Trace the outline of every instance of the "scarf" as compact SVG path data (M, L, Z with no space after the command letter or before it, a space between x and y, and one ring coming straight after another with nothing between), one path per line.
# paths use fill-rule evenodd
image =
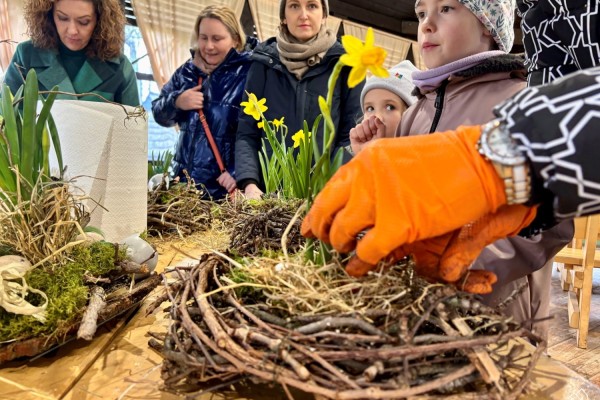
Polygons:
M277 39L277 47L281 61L289 71L299 80L303 77L310 67L320 63L327 51L333 46L336 41L336 37L332 30L328 28L323 24L315 37L306 42L301 42L289 33L287 27L280 27Z
M486 51L470 56L458 60L439 67L424 71L416 71L412 73L413 84L422 91L431 91L437 89L442 82L457 72L468 69L492 57L506 54L506 52L500 51Z
M205 73L205 74L209 75L221 64L212 65L214 64L209 64L201 55L199 50L196 50L194 54L193 61L193 63Z

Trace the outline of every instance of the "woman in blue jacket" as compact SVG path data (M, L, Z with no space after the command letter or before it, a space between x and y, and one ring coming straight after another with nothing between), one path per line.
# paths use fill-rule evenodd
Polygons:
M245 90L256 95L258 99L266 98L268 109L264 114L267 121L284 117L289 134L286 138L289 148L293 145L292 134L303 128L304 120L310 127L321 112L318 103L319 96L327 97L328 79L341 55L345 53L334 32L327 28L326 19L329 13L329 5L327 0L280 0L280 21L279 34L258 46L253 53L253 63L249 73ZM241 115L238 129L236 147L236 162L238 187L243 190L247 198L259 199L264 190L258 154L262 144L261 139L266 136L251 116ZM356 124L357 119L362 116L360 97L364 82L351 89L347 85L350 68L346 67L342 71L335 87L331 114L336 130L336 134L332 154L339 149L350 145L349 132ZM322 144L322 129L318 129L313 139Z
M192 51L192 57L175 71L169 82L162 88L160 96L152 102L152 109L155 120L161 125L168 127L178 125L181 132L174 159L174 175L185 181L184 169L198 186L206 189L205 195L215 200L222 198L236 188L235 179L234 153L235 139L242 95L250 62L250 53L242 50L246 47L246 39L239 21L232 10L225 6L208 6L198 16L195 23L193 39L198 45ZM199 110L203 111L226 170L221 172L199 116Z

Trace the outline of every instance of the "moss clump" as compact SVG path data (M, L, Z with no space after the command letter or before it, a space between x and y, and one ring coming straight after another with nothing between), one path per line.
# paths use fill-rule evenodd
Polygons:
M63 265L36 268L27 274L26 279L29 286L41 290L48 296L47 319L45 323L40 322L32 317L10 313L0 307L0 342L13 339L24 339L54 333L60 334L61 331L79 319L84 308L87 303L88 289L84 282L84 274L87 273L96 276L104 275L115 269L114 260L115 252L113 243L103 242L98 242L88 246L78 246L67 256ZM41 296L30 293L25 299L36 306L44 303ZM119 254L120 258L124 257L126 251L122 250Z
M265 299L263 289L252 286L241 286L235 288L234 291L238 299L243 299L244 304L253 304ZM232 268L226 275L233 283L255 283L251 273L246 269L252 267L244 267L242 268Z

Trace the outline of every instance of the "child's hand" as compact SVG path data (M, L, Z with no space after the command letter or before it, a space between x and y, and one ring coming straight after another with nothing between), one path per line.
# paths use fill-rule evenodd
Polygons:
M372 115L350 130L349 136L353 153L356 154L361 151L364 145L375 138L383 138L385 135L385 126L381 120L374 115Z

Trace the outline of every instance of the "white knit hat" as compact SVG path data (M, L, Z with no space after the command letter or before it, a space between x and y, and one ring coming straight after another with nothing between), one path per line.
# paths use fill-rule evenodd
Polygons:
M389 77L385 78L381 78L374 76L368 77L361 93L360 103L364 113L364 98L367 92L373 89L379 88L388 90L397 95L410 107L418 99L411 94L414 88L414 86L411 75L415 71L419 71L410 61L406 60L389 69Z
M508 53L512 48L514 41L514 22L516 5L515 0L457 0L470 10L482 23L491 34L498 46L500 50Z
M516 5L516 0L457 0L463 5L469 9L480 21L491 34L498 46L500 50L509 53L512 48L514 41L514 24ZM415 6L418 4L420 0L416 0Z
M280 0L280 21L283 21L285 18L285 9L286 1L288 0ZM329 4L328 0L321 0L322 5L324 14L326 18L329 14Z

